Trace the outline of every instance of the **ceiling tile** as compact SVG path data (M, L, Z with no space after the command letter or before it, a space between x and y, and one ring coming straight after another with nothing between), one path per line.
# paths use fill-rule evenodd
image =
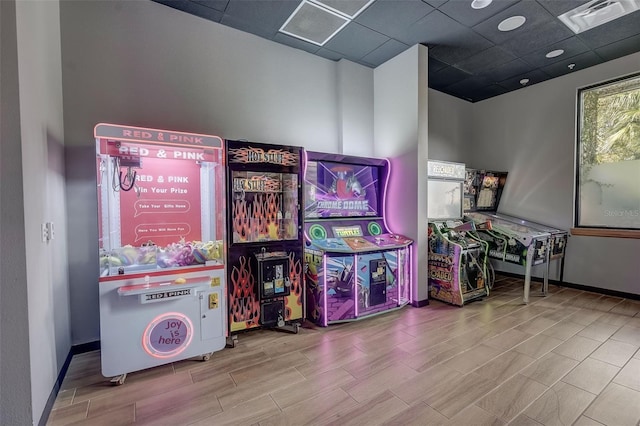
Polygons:
M480 9L473 9L471 6L472 0L454 0L446 3L439 7L439 10L463 25L471 27L487 19L505 9L515 4L518 0L503 0L491 2L487 7Z
M429 81L429 86L436 88L442 88L458 82L470 77L471 75L463 71L451 66L448 66L434 73L429 73L428 77Z
M433 45L461 46L465 45L470 48L489 48L491 44L468 28L450 18L439 11L435 10L406 28L401 36L394 37L410 46L422 43Z
M336 52L341 53L354 60L358 60L374 50L389 40L389 37L372 30L355 22L351 22L323 46Z
M481 52L493 46L491 42L485 40L476 34L477 39L476 42L483 40L483 44L479 46L469 47L465 47L465 41L458 41L455 46L449 45L437 45L429 47L429 55L448 65L452 65Z
M538 3L546 9L554 16L558 16L563 14L588 2L592 0L537 0Z
M527 72L533 69L532 66L526 63L520 59L515 60L498 66L486 71L482 74L494 82L502 81L514 76Z
M389 37L398 39L409 26L435 9L424 2L412 0L378 0L372 4L362 13L356 17L355 22L381 33L388 35Z
M273 41L306 51L310 53L316 53L320 48L320 46L305 41L279 32L273 37Z
M441 6L447 2L447 0L423 0L421 1L430 5L435 8L437 8ZM460 1L458 0L451 0L454 1Z
M351 18L369 3L369 0L315 0L315 1L324 5L331 9L347 16Z
M448 65L447 64L440 61L430 56L429 55L428 62L428 70L429 74L436 72L446 67Z
M572 36L573 32L563 25L558 22L550 21L537 26L528 32L522 33L502 43L501 47L517 56L522 56L554 44Z
M193 15L215 22L220 22L223 16L222 12L206 6L186 0L153 0L156 2Z
M192 0L192 2L197 3L203 6L207 7L212 8L219 11L224 12L229 1L230 0Z
M390 59L409 48L410 46L404 44L394 39L390 39L382 45L371 52L362 58L362 62L363 61L374 66L374 67L382 64L386 62Z
M280 0L274 1L248 0L230 0L223 17L221 23L243 31L249 32L270 39L277 34L279 29L298 6L299 1L284 1Z
M637 52L639 50L640 42L640 35L637 35L599 48L595 50L597 54L601 57L606 60L611 60Z
M460 69L471 74L477 74L481 72L495 67L505 63L513 61L516 57L498 46L494 46L456 63L455 66Z
M617 41L625 39L640 33L640 10L638 10L615 20L578 34L578 37L590 47L595 49Z
M598 55L591 51L589 51L571 58L568 58L562 61L557 62L541 69L552 77L556 77L590 67L591 66L604 62ZM568 67L571 63L576 64L572 69Z
M315 54L330 60L337 61L343 58L343 55L337 52L332 51L323 47L316 51Z
M537 83L550 79L551 77L547 74L541 70L532 70L517 76L499 82L499 85L505 88L510 91L516 90L521 88L530 86ZM530 81L524 85L519 82L525 78Z
M543 23L557 19L536 2L532 0L523 0L514 5L473 27L473 30L482 35L489 40L497 44L501 44L521 35L527 33L531 33L532 28ZM505 32L498 29L498 25L505 19L514 16L524 16L527 20L522 26L514 30Z
M574 36L554 44L548 46L535 52L522 57L526 62L537 68L543 67L562 60L568 57L572 57L585 52L589 49L580 39ZM552 58L547 58L546 54L554 50L558 50L559 49L564 50L564 53L559 56Z

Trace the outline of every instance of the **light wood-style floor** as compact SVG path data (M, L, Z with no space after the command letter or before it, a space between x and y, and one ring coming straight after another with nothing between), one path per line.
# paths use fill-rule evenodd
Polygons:
M113 386L100 373L100 351L74 356L47 425L119 425L132 424L181 425L379 425L585 425L636 426L640 420L640 302L550 285L550 296L539 297L539 282L532 286L531 304L522 305L522 279L499 277L491 296L461 308L434 301L422 308L409 307L366 320L322 328L307 326L296 335L260 329L240 335L237 347L216 352L208 362L189 360L130 374L123 386Z

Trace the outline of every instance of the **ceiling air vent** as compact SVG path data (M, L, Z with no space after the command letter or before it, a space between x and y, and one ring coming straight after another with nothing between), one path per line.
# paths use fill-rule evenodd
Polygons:
M305 0L298 7L287 20L280 29L281 32L317 45L322 46L346 25L350 20L332 11Z
M616 19L640 9L640 0L592 0L578 7L557 17L576 34L577 34L588 30Z

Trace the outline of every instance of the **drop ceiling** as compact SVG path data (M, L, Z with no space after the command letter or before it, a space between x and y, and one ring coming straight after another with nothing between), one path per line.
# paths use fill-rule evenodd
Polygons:
M335 61L345 59L374 69L415 44L429 46L429 87L467 101L476 102L538 83L640 51L640 0L421 0L153 0L176 9ZM524 24L510 31L502 31L497 27L522 21L524 16ZM590 29L579 28L575 25L588 24L595 20L605 22ZM578 14L573 18L558 18L575 9ZM615 19L624 9L628 13ZM573 28L564 23L573 20ZM303 32L303 38L291 36Z

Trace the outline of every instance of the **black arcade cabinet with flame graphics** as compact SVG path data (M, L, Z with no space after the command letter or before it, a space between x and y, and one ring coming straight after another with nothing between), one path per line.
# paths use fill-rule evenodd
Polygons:
M100 265L99 292L102 372L116 384L124 384L127 373L198 356L205 360L214 352L225 347L227 331L226 322L226 288L224 254L224 193L223 140L216 136L99 123L95 128Z
M302 196L302 148L241 141L227 140L228 211L228 265L229 329L232 334L230 344L235 346L238 332L261 327L279 329L296 333L304 318L303 299L303 237L300 203Z

